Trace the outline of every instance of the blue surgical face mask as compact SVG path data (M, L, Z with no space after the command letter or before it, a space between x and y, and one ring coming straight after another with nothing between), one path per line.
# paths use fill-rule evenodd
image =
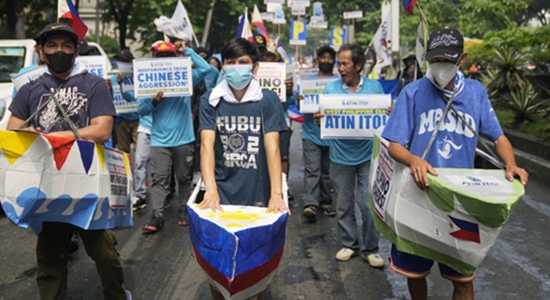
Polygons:
M230 86L237 90L241 90L245 88L253 78L252 69L253 65L230 65L228 66L224 66L223 69L224 77Z

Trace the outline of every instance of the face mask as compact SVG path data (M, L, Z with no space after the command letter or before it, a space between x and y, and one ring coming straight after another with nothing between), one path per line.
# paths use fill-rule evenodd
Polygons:
M253 78L252 69L252 65L233 65L229 66L223 66L224 77L230 86L237 90L241 90L246 87Z
M450 81L455 79L457 73L459 68L457 64L449 62L438 62L430 64L431 72L438 85L442 88L445 88Z
M324 74L332 73L334 65L335 64L327 63L319 63L318 66L321 73L326 73Z
M53 54L44 54L48 60L47 66L55 73L58 74L62 74L68 71L73 65L73 59L75 54L68 54L62 51L59 51Z

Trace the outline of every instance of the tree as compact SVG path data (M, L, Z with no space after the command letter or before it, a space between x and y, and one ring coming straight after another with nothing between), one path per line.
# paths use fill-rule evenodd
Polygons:
M132 9L132 5L134 4L135 0L107 0L106 4L108 8L111 15L118 24L119 37L119 41L120 49L126 48L126 43L128 23L129 15Z

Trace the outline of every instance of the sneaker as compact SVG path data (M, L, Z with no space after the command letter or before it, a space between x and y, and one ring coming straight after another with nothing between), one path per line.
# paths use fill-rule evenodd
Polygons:
M362 254L363 259L364 259L368 262L371 267L377 268L381 268L383 267L385 263L383 258L377 253L375 253L368 255Z
M321 208L322 210L324 215L332 217L336 215L336 213L332 205L333 204L327 203L323 204L321 204Z
M146 200L143 198L138 197L138 198L133 204L133 208L132 206L133 211L140 210L140 209L144 209L147 205Z
M356 255L356 253L354 250L347 248L344 247L338 251L336 255L336 259L339 261L349 261L352 257Z
M188 215L186 211L181 211L179 212L178 221L178 225L184 227L189 226Z
M162 218L158 218L152 217L150 222L142 226L142 230L146 232L154 233L160 231L164 231L164 221Z
M305 207L303 213L303 217L305 217L308 221L312 222L316 220L316 207L312 205Z

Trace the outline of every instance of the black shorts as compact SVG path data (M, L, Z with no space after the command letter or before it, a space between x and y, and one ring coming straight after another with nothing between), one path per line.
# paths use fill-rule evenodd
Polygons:
M282 162L288 162L290 144L292 132L290 128L287 130L279 132L279 144L281 159Z

